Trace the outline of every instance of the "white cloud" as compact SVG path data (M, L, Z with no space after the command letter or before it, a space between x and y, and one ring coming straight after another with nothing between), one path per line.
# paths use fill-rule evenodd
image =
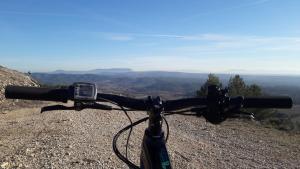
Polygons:
M226 36L218 34L203 34L187 35L169 34L147 34L131 33L131 35L136 37L139 38L145 37L154 38L170 39L174 39L192 41L197 41L206 40L210 41L219 40L229 40L231 37Z
M205 41L203 40L210 41L215 41L228 40L232 39L232 37L219 34L203 34L189 35L169 34L157 34L137 33L121 33L103 32L93 32L91 33L96 34L107 38L108 39L114 40L123 39L131 39L129 40L137 39L135 40L147 38L162 39L174 39L188 41Z
M213 51L218 52L216 51L235 50L241 50L248 51L252 50L259 51L289 51L287 52L296 51L300 51L300 37L274 37L252 36L232 36L213 34L206 34L202 35L202 39L198 39L201 44L197 45L198 44L190 45L183 45L177 48L178 50L191 51L195 52L198 51Z
M107 39L115 41L129 41L134 39L135 38L129 35L109 35L111 36L107 36Z
M152 34L130 33L101 33L106 39L118 41L142 40L146 38L150 38L158 40L161 39L174 39L182 41L182 44L177 46L176 48L181 50L196 51L221 51L230 49L243 50L253 50L276 51L286 51L284 50L293 51L300 51L300 37L294 37L254 36L229 35L219 34L202 34L188 35L166 34ZM187 41L192 41L193 45L189 44L188 46L183 43Z

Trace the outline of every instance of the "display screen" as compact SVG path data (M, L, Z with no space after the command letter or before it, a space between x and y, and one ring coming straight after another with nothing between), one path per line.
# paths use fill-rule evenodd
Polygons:
M96 86L95 84L85 83L75 83L74 86L74 99L83 100L94 100L96 99L96 95L97 91Z
M94 91L93 86L87 85L80 85L79 88L80 88L79 91L79 96L81 96L92 97L94 94L93 89Z

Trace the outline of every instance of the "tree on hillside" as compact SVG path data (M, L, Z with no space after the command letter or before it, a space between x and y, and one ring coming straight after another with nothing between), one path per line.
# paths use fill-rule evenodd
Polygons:
M238 95L247 96L261 96L262 94L262 92L261 87L255 84L247 85L246 84L243 79L240 75L235 75L235 76L230 78L228 84L229 96L240 96ZM208 79L206 81L200 88L197 92L197 96L206 96L207 94L207 90L209 85L216 85L220 87L222 87L222 83L220 82L219 77L213 74L209 74L208 77Z
M218 85L216 86L222 87L222 84L217 76L213 74L209 74L208 77L207 81L201 86L199 90L197 90L197 96L206 96L207 94L209 84L210 85Z
M260 87L258 85L254 84L253 84L249 86L247 86L246 93L243 95L248 96L261 96L262 95L262 91Z
M228 85L229 95L232 96L244 95L246 93L246 89L247 87L244 81L239 75L235 75L235 76L230 78L229 81Z
M235 76L230 78L228 85L229 93L230 96L236 96L240 95L245 96L260 96L262 95L262 91L260 87L259 86L255 84L247 85L246 84L243 79L239 75L235 75Z

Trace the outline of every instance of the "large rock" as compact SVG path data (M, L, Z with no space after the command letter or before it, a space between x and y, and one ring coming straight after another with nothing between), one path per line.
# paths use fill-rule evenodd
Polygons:
M18 100L6 100L4 94L6 85L10 85L31 86L39 86L39 83L35 80L31 78L28 74L26 74L13 70L0 66L0 110L3 109L7 108L11 106L15 105Z

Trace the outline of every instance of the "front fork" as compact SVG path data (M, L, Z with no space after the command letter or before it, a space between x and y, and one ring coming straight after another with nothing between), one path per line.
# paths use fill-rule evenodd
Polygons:
M147 129L146 129L144 134L142 146L141 157L140 161L141 165L141 169L172 169L171 164L168 152L166 146L164 134L162 131L160 135L155 136L151 135L151 132Z

